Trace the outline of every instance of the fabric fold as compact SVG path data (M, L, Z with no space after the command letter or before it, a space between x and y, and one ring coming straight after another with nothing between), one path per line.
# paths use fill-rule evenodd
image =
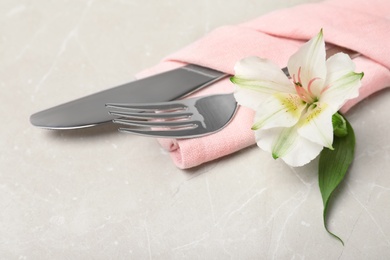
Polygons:
M305 42L316 34L322 28L327 42L360 52L362 55L354 60L357 72L365 72L359 97L346 103L342 109L343 113L368 96L390 85L390 49L385 47L390 45L390 38L387 34L390 27L390 2L379 0L370 1L369 5L363 0L331 0L313 4L307 4L273 12L261 17L245 23L218 28L192 44L169 56L156 66L137 75L142 77L191 63L208 67L232 74L235 63L240 59L250 56L257 56L270 59L275 62L282 68L286 65L289 57ZM194 167L238 151L255 143L254 133L249 129L253 123L254 111L244 107L240 107L232 122L224 129L214 134L194 139L159 139L160 144L169 151L176 166L182 169ZM224 79L192 95L199 96L220 93L228 93L234 91L234 86L228 79Z

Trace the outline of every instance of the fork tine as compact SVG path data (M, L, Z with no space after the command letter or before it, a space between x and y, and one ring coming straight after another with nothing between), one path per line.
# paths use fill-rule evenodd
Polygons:
M114 116L143 119L168 119L185 118L189 117L193 115L191 112L177 112L157 113L151 113L131 112L113 111L109 111L110 114Z
M121 119L114 119L113 122L114 123L130 126L145 127L157 127L184 128L195 128L199 126L199 122L194 120L190 120L170 121L141 121L137 120Z
M157 111L162 110L183 109L188 107L186 105L180 102L174 101L170 102L166 102L152 103L141 103L137 104L137 103L132 104L122 103L108 103L107 102L106 107L117 109L141 110L153 110Z
M197 129L189 129L169 130L140 130L125 128L119 128L118 130L123 133L127 133L134 134L142 136L150 137L165 138L170 138L181 139L195 137L202 135L195 130Z
M115 123L124 125L119 130L120 132L129 133L150 137L167 138L191 138L211 134L224 128L232 119L237 109L237 103L232 94L222 94L192 98L186 100L144 104L139 103L137 104L119 104L109 103L105 105L110 109L109 113L114 116L113 121Z

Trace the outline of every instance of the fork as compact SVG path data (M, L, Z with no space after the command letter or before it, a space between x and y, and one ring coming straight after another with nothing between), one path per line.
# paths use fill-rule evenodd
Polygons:
M130 133L139 135L156 137L171 138L192 138L207 135L223 129L233 118L237 109L237 104L233 94L220 94L174 101L157 103L112 104L112 103L105 104L109 109L110 114L119 118L113 119L113 123L121 124L127 126L119 128L120 132Z

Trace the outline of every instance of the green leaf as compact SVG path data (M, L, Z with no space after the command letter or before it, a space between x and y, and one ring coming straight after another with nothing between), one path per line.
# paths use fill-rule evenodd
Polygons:
M339 137L343 137L347 135L348 133L346 122L346 121L342 115L338 113L335 113L332 117L332 121L334 133L335 136Z
M339 240L344 245L343 241L337 236L331 232L329 230L327 226L327 214L329 206L329 201L334 191L344 178L347 171L354 158L355 138L354 132L349 122L344 118L346 125L348 134L342 137L339 137L335 135L333 145L334 151L326 148L321 152L319 162L319 185L324 205L323 216L324 225L327 232Z

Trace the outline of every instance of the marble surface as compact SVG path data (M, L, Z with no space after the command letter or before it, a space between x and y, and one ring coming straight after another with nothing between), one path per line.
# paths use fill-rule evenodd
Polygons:
M51 131L39 129L30 125L28 116L37 111L132 80L135 73L155 64L166 55L192 42L218 26L245 21L270 11L307 2L307 0L207 1L152 0L148 1L121 0L107 1L100 0L56 1L0 0L0 114L3 122L0 132L0 259L390 259L390 168L389 105L390 91L384 91L367 99L347 114L355 129L357 138L356 159L346 179L337 191L329 222L330 228L346 241L344 247L324 231L322 220L322 203L317 180L316 161L302 168L291 169L279 161L274 161L256 147L250 147L237 153L190 170L178 170L154 139L121 134L111 125L74 131Z

